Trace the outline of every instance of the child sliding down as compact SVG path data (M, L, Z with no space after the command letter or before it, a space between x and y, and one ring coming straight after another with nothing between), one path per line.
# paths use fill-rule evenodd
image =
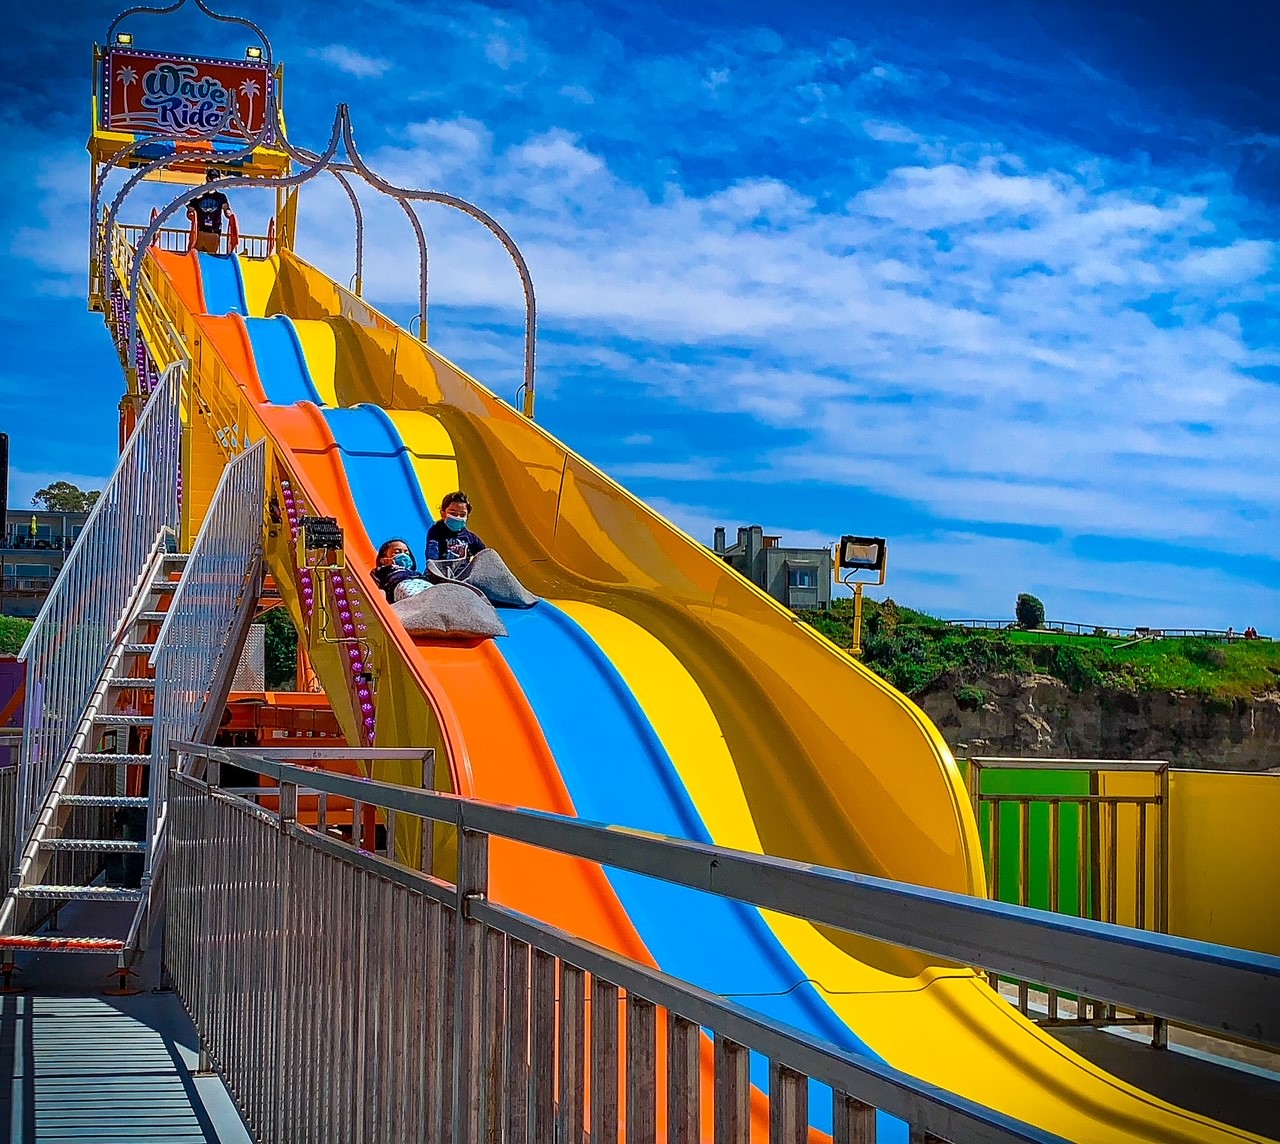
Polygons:
M406 542L400 538L393 538L384 542L378 550L376 565L372 573L373 579L384 592L388 601L392 603L423 592L429 587L431 582L416 569L416 561Z

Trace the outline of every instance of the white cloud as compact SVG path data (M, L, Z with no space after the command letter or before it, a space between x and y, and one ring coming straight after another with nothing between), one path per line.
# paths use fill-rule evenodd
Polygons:
M384 75L394 65L390 60L365 54L340 44L334 44L321 48L308 50L307 54L326 63L347 74L360 79L375 79Z
M692 412L743 413L767 425L806 433L807 442L758 456L745 470L728 455L697 460L652 457L617 470L620 477L692 481L733 472L736 479L836 482L919 504L940 517L1192 542L1230 551L1277 554L1280 494L1273 442L1280 433L1280 402L1248 370L1276 355L1251 349L1228 306L1245 293L1266 297L1275 244L1223 234L1206 197L1100 186L1098 171L1032 170L1016 159L899 168L836 211L825 210L779 179L747 179L696 196L670 185L656 199L629 185L569 132L543 132L502 151L479 125L462 120L411 128L410 138L439 148L385 150L374 160L402 182L447 180L486 202L521 244L535 275L542 323L596 344L620 335L646 348L609 351L597 366ZM512 314L520 296L507 256L481 227L435 214L432 221L432 296ZM417 270L383 239L381 225L370 227L370 283L405 302L416 294ZM1154 292L1169 297L1178 321L1157 325L1145 310ZM372 215L403 232L403 222L386 210ZM681 360L688 347L698 347L697 365Z

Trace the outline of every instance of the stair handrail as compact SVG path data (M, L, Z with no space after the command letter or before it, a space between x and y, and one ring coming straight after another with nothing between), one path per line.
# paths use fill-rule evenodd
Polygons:
M161 846L167 808L169 741L191 738L199 721L224 655L240 650L228 644L243 602L251 593L256 603L256 573L262 559L266 496L266 441L261 438L225 466L150 656L156 677L151 755L144 889L150 887Z
M177 362L165 372L143 408L106 488L101 493L17 657L25 665L27 694L19 769L16 834L21 847L73 742L84 711L121 628L161 530L177 528L181 422L179 404L185 369Z

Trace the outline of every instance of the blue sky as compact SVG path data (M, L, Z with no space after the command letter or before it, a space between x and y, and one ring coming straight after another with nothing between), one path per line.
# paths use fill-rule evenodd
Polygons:
M826 542L847 531L890 538L890 596L948 617L1009 617L1019 590L1041 595L1051 618L1122 625L1255 627L1280 635L1280 161L1278 11L1265 3L866 2L440 5L358 1L345 6L276 2L239 8L266 27L286 68L286 110L294 140L322 144L338 99L350 103L364 154L392 180L465 194L495 215L526 251L540 303L539 420L704 542L715 524L759 523L793 542ZM119 375L101 319L84 311L89 52L117 9L83 1L19 16L0 75L0 112L7 140L0 317L9 354L0 378L0 426L13 436L13 503L55 475L99 485L112 468ZM433 342L500 393L513 395L520 376L520 291L503 251L471 222L429 208ZM405 221L368 196L367 294L401 320L416 312L417 270ZM299 250L341 278L352 273L350 209L323 187L303 201ZM140 46L244 46L187 14L130 21ZM237 198L246 231L264 216L266 195Z

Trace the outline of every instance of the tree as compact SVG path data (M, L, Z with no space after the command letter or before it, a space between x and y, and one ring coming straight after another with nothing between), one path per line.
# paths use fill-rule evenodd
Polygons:
M1043 626L1045 618L1045 610L1043 602L1033 595L1026 593L1018 594L1016 602L1015 614L1018 626L1025 629L1038 629Z
M298 638L297 632L285 608L277 607L266 613L263 619L266 629L264 638L265 664L265 683L268 690L292 690L296 685L296 662Z
M31 499L31 503L48 511L67 512L89 512L101 494L100 490L85 491L66 481L57 481L37 491Z

